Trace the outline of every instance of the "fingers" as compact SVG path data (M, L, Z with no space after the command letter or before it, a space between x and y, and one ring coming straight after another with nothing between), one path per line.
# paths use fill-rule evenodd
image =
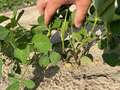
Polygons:
M77 0L76 3L77 10L76 11L75 18L74 22L76 27L79 28L84 20L88 9L91 2L91 0Z
M37 0L37 7L40 13L40 15L43 15L44 13L47 2L46 0Z
M84 19L88 9L91 2L91 0L47 0L49 1L43 0L38 0L37 5L37 6L39 10L42 15L44 14L44 16L45 24L48 25L52 17L58 8L65 4L75 4L77 8L74 22L76 27L80 27L82 22L83 22Z
M48 25L52 17L58 8L60 8L64 3L65 5L65 0L48 0L45 10L44 18L46 26L47 25Z

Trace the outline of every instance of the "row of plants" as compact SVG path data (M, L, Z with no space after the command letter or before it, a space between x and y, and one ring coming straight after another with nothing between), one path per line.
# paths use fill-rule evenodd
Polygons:
M0 26L0 47L1 53L0 68L1 76L3 72L3 66L5 65L9 65L12 67L7 74L9 79L11 83L10 84L7 88L7 90L20 90L20 89L25 87L29 89L35 88L35 84L32 80L25 78L25 75L29 69L28 66L34 64L32 63L36 62L40 65L38 66L44 70L44 71L51 66L56 66L60 59L61 59L65 62L74 62L79 65L81 65L81 63L88 63L92 61L92 56L89 52L90 47L92 46L94 41L99 43L98 44L99 48L109 51L111 53L107 53L108 57L109 56L114 53L114 49L119 48L118 37L119 39L120 19L120 4L119 0L93 0L93 2L91 5L87 15L86 20L82 27L78 30L76 30L73 23L74 13L74 12L69 9L69 6L64 6L59 9L54 16L48 27L45 26L44 21L42 16L41 15L38 19L38 25L33 25L31 29L27 29L19 24L20 19L24 13L23 9L20 13L17 14L17 10L13 12L13 17L0 16L0 23L1 23L7 20L11 20L9 21L11 22L4 26ZM57 30L60 34L61 39L60 42L56 43L51 43L52 33L53 30ZM103 30L101 34L99 31L95 33L95 29L98 25L103 26ZM7 57L10 59L10 63L6 64L6 60L2 57L2 55ZM91 26L87 29L86 25L90 25ZM61 49L59 52L58 50L60 44ZM24 68L24 72L22 72L22 68ZM103 5L103 7L100 6ZM98 33L97 35L95 34Z
M9 0L0 0L0 12L2 12L15 9L16 7L17 9L22 7L34 5L36 1L37 0L11 0L13 1Z

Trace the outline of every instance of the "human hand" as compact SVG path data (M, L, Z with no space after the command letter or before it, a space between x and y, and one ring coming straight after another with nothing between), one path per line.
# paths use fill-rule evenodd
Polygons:
M88 9L91 3L91 0L38 0L37 3L38 10L39 10L41 15L44 15L45 24L48 25L52 17L58 8L59 8L63 5L69 4L73 4L76 5L76 12L74 22L75 26L79 28L84 20L85 17Z

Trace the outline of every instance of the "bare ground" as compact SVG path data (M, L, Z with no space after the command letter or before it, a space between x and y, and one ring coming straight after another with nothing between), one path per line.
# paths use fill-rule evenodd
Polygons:
M120 66L118 66L112 67L103 62L102 55L103 51L98 49L97 46L93 46L90 52L93 54L94 58L93 62L91 64L87 65L82 65L78 67L79 66L64 63L62 62L59 63L58 66L55 66L47 69L46 72L44 72L38 67L34 67L34 68L30 66L31 71L32 75L31 76L30 71L26 77L33 79L36 83L37 86L32 90L120 90ZM39 15L38 10L37 12L36 7L32 7L30 8L25 8L25 13L23 17L20 22L23 26L25 26L29 28L29 25L37 23L37 18ZM5 82L1 80L0 85L0 90L5 90L6 86L7 86L6 82ZM11 15L11 12L8 12L6 13L3 14L9 16Z
M55 69L56 67L52 68L54 69L48 69L50 70L45 73L46 77L44 79L39 85L37 89L38 90L120 90L120 66L112 67L103 62L101 55L103 51L98 49L97 46L93 46L90 51L93 55L94 57L94 61L88 65L83 65L79 66L79 67L75 65L71 65L64 63L63 62L58 64L59 68L59 69L56 74L54 73L56 69ZM54 76L51 76L52 75Z

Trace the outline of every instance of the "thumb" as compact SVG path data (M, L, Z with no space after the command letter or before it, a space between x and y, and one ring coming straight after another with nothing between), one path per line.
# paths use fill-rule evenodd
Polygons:
M60 8L64 3L65 5L65 0L48 0L45 10L45 16L44 14L45 24L48 25L52 17L58 8Z
M76 4L75 2L76 6L77 10L76 8L75 18L74 22L76 27L79 28L83 22L85 18L86 14L91 2L91 0L76 0Z

